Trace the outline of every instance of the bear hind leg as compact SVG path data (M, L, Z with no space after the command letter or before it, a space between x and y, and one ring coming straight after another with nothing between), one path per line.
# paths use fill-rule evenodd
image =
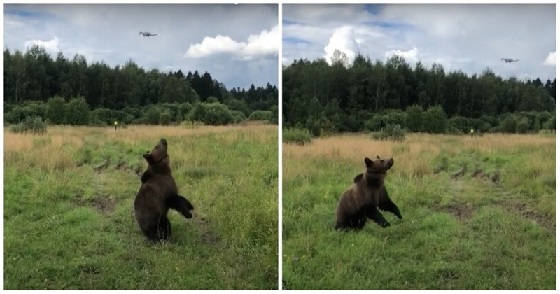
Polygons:
M157 227L157 239L160 240L164 240L168 239L171 235L171 225L167 217L166 216L162 216Z

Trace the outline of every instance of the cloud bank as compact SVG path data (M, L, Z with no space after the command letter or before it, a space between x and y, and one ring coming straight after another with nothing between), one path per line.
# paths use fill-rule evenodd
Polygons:
M214 37L204 37L201 43L191 44L184 56L188 58L202 58L215 55L226 54L239 57L246 60L249 60L265 56L274 56L278 54L280 35L278 26L274 26L271 30L262 30L258 35L250 35L246 42L238 42L227 36L218 35Z
M503 77L532 78L551 79L555 78L555 51L556 26L554 4L397 4L377 5L351 4L343 5L285 4L283 8L283 65L290 64L293 60L302 58L312 60L324 57L328 63L336 48L351 58L359 53L372 59L384 61L392 55L401 56L410 63L420 62L429 67L434 63L442 64L446 71L462 71L468 74L480 73L488 68ZM500 60L505 57L520 59L517 63L505 63Z
M180 70L184 72L191 71L208 72L216 79L229 87L248 87L252 85L278 84L278 68L277 55L279 35L278 24L278 5L274 4L238 5L226 4L26 4L5 4L4 9L4 49L25 51L31 45L43 46L54 57L59 50L67 58L73 58L75 54L84 55L89 63L96 62L103 62L111 66L122 65L131 60L146 70L155 69L166 72ZM138 31L146 31L159 34L154 37L146 38L139 35ZM184 57L190 48L189 58Z

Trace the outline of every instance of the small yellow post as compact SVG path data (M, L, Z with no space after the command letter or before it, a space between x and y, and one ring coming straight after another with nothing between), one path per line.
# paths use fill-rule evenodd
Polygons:
M116 120L114 123L115 132L117 129L118 122Z

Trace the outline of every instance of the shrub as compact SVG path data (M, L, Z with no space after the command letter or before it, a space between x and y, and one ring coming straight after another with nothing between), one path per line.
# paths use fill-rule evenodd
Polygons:
M283 132L283 141L287 143L295 143L299 145L303 145L307 143L311 142L311 133L306 129L296 128L292 128L290 129L284 129Z
M104 125L111 124L114 122L111 109L105 108L98 108L93 110L92 110L90 114L90 121L95 124L98 125Z
M555 116L554 116L550 118L550 119L543 123L543 128L549 130L555 130Z
M500 123L498 129L500 131L506 133L515 133L516 131L516 121L512 115L507 115Z
M233 111L230 111L232 115L234 124L235 123L238 123L242 121L246 120L246 118L245 114L241 111L235 110L231 110Z
M370 119L365 122L365 128L370 131L380 131L383 127L385 125L383 115L375 113Z
M373 134L373 138L377 140L384 140L403 141L405 138L405 130L399 125L389 124L381 129L379 132L374 132Z
M449 120L449 125L450 133L452 129L460 131L458 132L466 133L470 132L470 129L474 127L470 120L471 119L466 118L462 116L455 116L450 119ZM452 132L453 133L455 133L455 131Z
M5 120L10 123L18 123L24 121L28 117L39 117L44 118L46 117L47 107L43 102L37 101L27 101L22 104L18 105L14 105L14 106L9 108L8 107L9 111L5 110Z
M406 126L407 120L407 114L404 112L400 110L388 110L384 117L385 125L398 125L403 127Z
M249 115L248 119L251 120L265 120L269 121L271 120L273 116L272 111L270 111L256 110Z
M197 103L194 107L190 112L188 116L188 120L195 121L199 121L211 125L224 125L233 122L234 120L233 116L229 109L224 104L218 103Z
M409 130L413 132L418 132L423 130L423 110L421 106L417 105L413 105L406 108L406 125Z
M28 117L26 118L21 122L11 127L11 130L16 133L25 133L29 132L35 134L39 134L41 135L47 132L47 123L40 117L36 116L34 117Z
M145 113L142 117L142 122L148 124L156 125L159 123L160 119L160 110L157 106L153 105L151 105L147 107L147 111Z
M438 105L439 106L434 106L427 109L423 116L424 117L423 124L423 128L425 132L434 133L444 133L447 128L447 118L445 113L442 107Z
M48 100L47 105L46 118L53 124L63 124L65 119L64 115L65 107L65 102L64 98L56 96Z
M65 123L73 125L87 125L89 121L89 107L85 100L85 98L81 97L72 98L65 106Z
M516 127L516 131L519 133L527 133L529 130L529 119L526 117L521 117L517 122Z
M270 123L274 124L278 124L278 107L276 105L271 108L271 110L272 114L269 120Z
M162 125L169 125L171 121L171 113L168 111L164 111L160 113L159 122Z

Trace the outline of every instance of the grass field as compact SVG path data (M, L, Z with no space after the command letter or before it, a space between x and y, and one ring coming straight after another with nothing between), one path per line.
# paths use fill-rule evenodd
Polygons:
M555 289L555 135L485 135L481 137L443 135L409 134L403 142L375 141L368 135L344 135L321 138L303 146L283 144L283 289ZM394 165L387 175L386 184L390 196L399 207L403 217L402 221L387 212L381 212L392 226L384 229L369 220L362 231L345 233L335 231L335 209L341 193L350 186L355 175L364 171L363 156L394 157Z
M239 126L186 128L182 127L133 126L115 131L111 128L79 127L50 127L44 136L15 134L4 128L4 289L277 289L278 261L277 205L278 199L277 127L266 125ZM195 205L195 218L187 220L175 211L169 213L173 236L169 241L153 244L143 236L134 219L133 202L140 185L140 174L147 166L141 155L152 148L161 137L168 139L171 167L180 192Z

